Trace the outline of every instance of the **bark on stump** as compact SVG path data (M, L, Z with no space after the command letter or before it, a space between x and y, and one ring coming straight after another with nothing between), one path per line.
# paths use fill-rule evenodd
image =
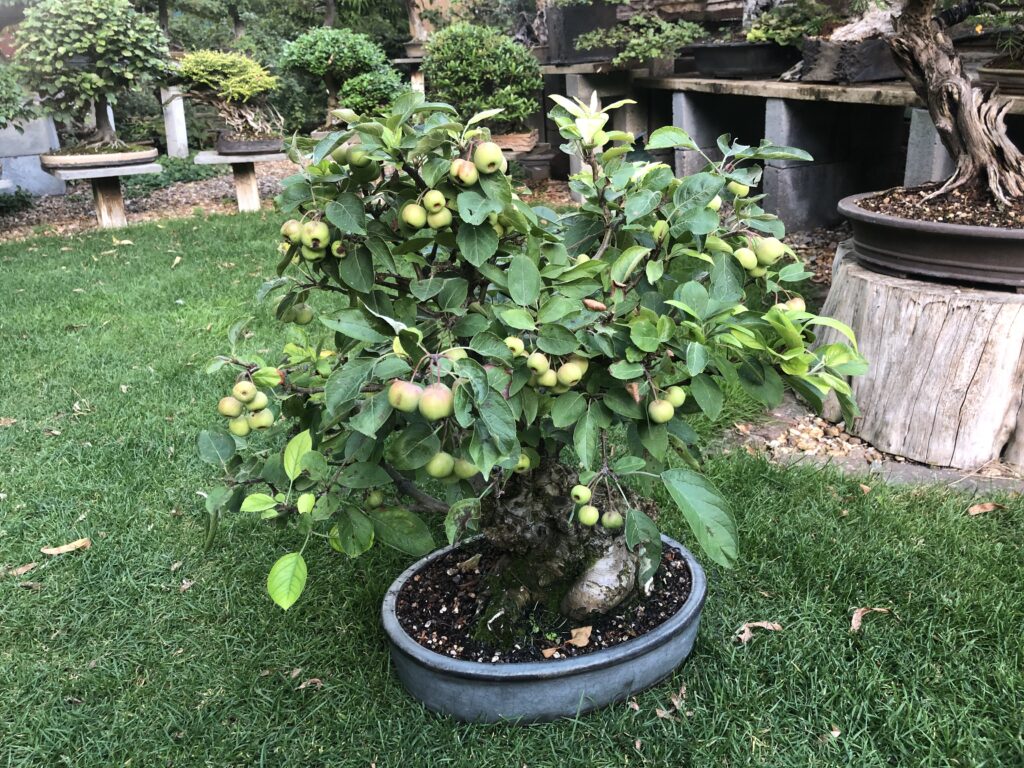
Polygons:
M852 379L853 392L862 414L847 430L881 450L932 465L974 470L999 458L1015 466L1024 466L1024 295L966 288L894 277L870 271L856 263L851 242L840 244L831 290L822 312L850 325L871 368L866 375ZM818 336L821 345L844 340L837 332L827 328ZM824 415L833 422L841 419L837 402L827 402Z

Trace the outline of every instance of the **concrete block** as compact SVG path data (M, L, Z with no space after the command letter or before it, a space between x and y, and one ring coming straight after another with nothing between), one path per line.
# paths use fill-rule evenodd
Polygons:
M921 109L912 109L910 123L905 171L903 181L904 186L911 187L947 179L954 172L955 163L942 143L927 110Z
M160 96L163 108L165 135L168 156L181 158L187 157L189 151L184 106L184 102L180 94L180 89L174 86L160 89Z
M65 184L40 168L39 156L31 155L2 159L3 169L2 178L10 181L16 186L36 196L47 195L59 195L65 193Z
M21 132L12 127L0 131L0 158L30 155L37 155L59 147L59 142L53 121L49 118L40 118L24 124Z

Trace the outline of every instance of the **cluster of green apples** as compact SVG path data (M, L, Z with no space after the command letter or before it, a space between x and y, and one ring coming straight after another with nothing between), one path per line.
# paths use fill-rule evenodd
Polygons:
M674 418L676 409L683 405L687 397L685 390L679 386L675 385L667 388L662 392L660 397L652 398L647 406L647 411L650 421L656 424L663 424Z
M741 245L735 247L724 240L714 236L708 236L705 241L705 248L710 251L730 253L751 277L757 278L765 275L769 267L778 262L786 253L786 246L775 237L743 237ZM741 207L750 192L750 186L732 181L726 185L726 190L733 198L732 203L734 207ZM707 207L714 211L719 211L723 202L721 196L716 195Z
M561 394L567 392L578 384L589 369L590 361L581 355L574 354L559 362L553 362L542 352L538 350L527 353L524 340L514 335L504 338L505 345L518 357L527 357L526 363L532 374L528 382L528 386L548 388L554 394Z
M266 429L273 425L275 418L273 411L268 408L269 399L266 393L259 390L252 381L244 380L235 384L230 395L222 398L218 403L217 409L220 415L228 419L228 428L231 433L239 437L245 437L253 430Z
M430 189L425 191L414 201L402 206L400 217L403 223L415 230L427 227L436 230L442 230L451 226L454 218L454 212L457 208L454 197L449 198L440 189ZM508 163L499 145L493 142L487 141L477 145L473 151L472 160L457 158L452 161L449 170L449 178L456 187L468 188L477 183L482 175L507 172ZM505 232L500 222L497 214L491 213L488 220L499 236Z
M283 253L287 252L291 245L300 244L298 257L309 262L320 262L329 254L337 258L344 258L346 254L343 242L339 240L331 241L330 229L326 222L312 219L304 222L294 219L289 219L282 225L280 232L284 240L279 250Z
M602 513L597 507L590 503L592 496L592 490L587 485L577 484L570 490L570 497L577 506L576 516L581 525L591 527L599 523L607 530L617 530L623 527L624 521L623 516L616 510L607 510Z

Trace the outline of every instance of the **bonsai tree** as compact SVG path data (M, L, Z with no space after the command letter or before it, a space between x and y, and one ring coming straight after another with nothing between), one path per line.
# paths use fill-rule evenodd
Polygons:
M833 10L816 0L795 0L795 2L782 3L774 6L758 16L746 35L747 42L772 42L784 46L799 46L804 39L821 35L823 31L838 19Z
M564 215L520 201L506 175L500 150L480 127L484 112L461 123L453 109L409 92L381 119L359 119L317 144L304 173L290 177L277 201L285 215L277 275L259 290L282 322L294 324L279 360L233 354L217 358L209 369L234 371L217 408L227 423L198 435L199 456L223 469L225 482L207 495L212 534L222 511L250 513L294 526L300 544L271 567L267 589L285 610L299 597L307 578L302 549L319 538L353 558L378 541L417 556L436 546L420 512L438 516L450 541L479 529L503 556L479 627L499 640L513 636L530 605L542 601L573 617L603 613L651 583L662 557L658 529L638 493L648 483L661 483L679 506L708 557L727 567L737 557L737 536L727 502L698 470L687 414L719 415L731 383L768 406L779 402L787 385L817 404L831 390L852 411L845 375L863 371L864 363L851 345L812 346L817 325L845 326L808 312L787 286L809 275L781 240L785 227L748 195L763 159L807 159L806 153L765 143L753 148L721 140L725 157L694 176L677 180L665 164L627 161L632 135L603 130L609 111L561 99L555 117L567 145L585 164L571 186L585 198L581 207ZM697 147L680 128L663 128L650 135L649 148Z
M931 199L964 187L987 191L993 200L1005 205L1024 196L1024 155L1007 136L1004 118L1010 104L998 95L975 86L967 74L947 32L948 27L977 11L977 3L968 3L936 16L936 0L903 0L890 41L895 55L908 81L927 107L941 140L955 162L955 172L940 188L927 196Z
M428 44L422 67L426 90L432 99L451 104L461 113L470 114L492 110L502 110L490 122L498 132L513 132L524 129L526 121L540 110L538 97L543 85L537 60L526 48L494 29L459 22L436 33Z
M299 71L322 79L326 88L328 112L339 107L339 95L342 104L359 112L374 112L389 105L391 100L401 91L401 80L398 74L390 65L383 49L367 36L347 29L320 27L305 33L285 46L279 63L282 67Z
M283 123L281 116L266 102L266 98L277 86L277 79L256 61L240 53L205 50L188 53L179 60L175 75L182 87L184 95L198 102L212 106L230 130L234 138L245 139L271 138L281 135Z
M577 37L573 45L579 50L590 50L611 47L619 50L611 62L617 66L623 66L658 58L673 57L684 47L706 36L707 32L701 25L684 20L668 21L662 18L653 9L636 13L624 24L605 29L598 29Z
M25 86L38 94L42 108L60 120L80 119L91 109L95 116L95 130L83 139L86 145L112 147L120 146L108 115L108 106L115 104L119 93L144 87L148 81L161 78L166 71L167 41L154 20L135 11L128 0L45 0L26 9L24 20L16 30L16 64Z

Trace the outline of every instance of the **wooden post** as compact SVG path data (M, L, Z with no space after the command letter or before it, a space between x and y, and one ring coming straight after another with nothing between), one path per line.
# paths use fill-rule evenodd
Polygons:
M91 179L95 210L99 226L104 229L126 227L127 221L119 176L110 176Z
M232 164L238 208L240 212L252 212L260 210L260 197L254 162Z
M973 470L997 459L1021 467L1024 454L1024 297L1015 293L966 288L884 275L866 269L857 263L849 243L840 244L840 259L823 313L848 324L856 334L860 349L871 367L866 375L853 378L851 383L861 414L848 429L881 450L927 464ZM845 340L835 331L825 328L818 338L821 345ZM825 416L834 421L841 419L836 402L826 403Z

